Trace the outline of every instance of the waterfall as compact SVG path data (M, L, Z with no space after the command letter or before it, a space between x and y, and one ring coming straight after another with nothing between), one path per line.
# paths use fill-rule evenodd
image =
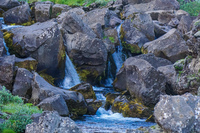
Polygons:
M66 64L65 69L65 77L63 82L63 86L62 87L66 89L69 89L74 86L81 83L78 75L75 68L68 55L67 54L66 52L66 59L65 66Z
M120 45L116 47L116 51L112 54L113 59L117 68L116 72L118 72L122 66L122 65L124 61L123 60L123 56L124 56L122 52L123 49L120 37L121 25L122 27L123 22L115 29L117 29L119 42L120 42Z

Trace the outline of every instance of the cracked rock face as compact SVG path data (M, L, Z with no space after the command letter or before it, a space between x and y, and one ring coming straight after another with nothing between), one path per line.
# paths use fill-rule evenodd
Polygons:
M200 121L199 115L200 97L194 96L192 94L188 93L181 96L180 95L176 96L168 96L166 95L161 97L160 100L153 110L155 110L154 114L156 122L167 132L175 132L188 133L193 131L195 133L200 131L199 121Z
M72 120L68 117L60 117L58 113L56 112L45 112L39 116L38 121L34 121L33 123L26 126L26 130L25 133L81 133L81 131L77 126L73 120Z

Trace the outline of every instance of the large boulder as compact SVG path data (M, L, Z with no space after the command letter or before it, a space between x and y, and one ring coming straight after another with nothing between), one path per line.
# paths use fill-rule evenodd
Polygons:
M58 30L58 25L54 18L52 20L42 23L37 23L33 25L20 28L12 29L11 32L13 33L7 33L4 37L11 54L14 54L19 57L32 57L38 61L38 64L37 71L46 70L46 73L54 77L60 77L65 76L60 72L64 72L64 68L61 66L65 64L65 52L61 33L59 29Z
M147 3L142 3L134 4L130 5L130 4L124 7L124 13L123 15L122 13L123 17L127 17L131 14L137 13L140 12L152 11L159 10L178 10L180 7L179 2L178 2L175 0L153 0Z
M83 83L79 84L69 89L72 91L75 91L81 93L84 97L86 99L92 99L96 100L96 96L92 86L88 83Z
M180 96L168 96L166 95L161 97L159 103L158 102L154 109L154 114L156 122L160 125L162 129L163 129L167 132L178 132L187 133L191 132L198 133L200 130L199 120L200 121L199 115L198 111L199 113L200 98L192 95L188 93L187 94Z
M83 95L79 93L72 91L70 91L58 88L51 85L40 76L36 73L35 72L33 77L32 84L32 96L30 101L35 104L38 104L45 99L56 95L59 95L63 97L68 107L70 113L74 115L82 115L86 114L87 110L87 106L84 99Z
M74 132L77 133L82 133L82 132L75 123L74 121L67 117L60 117L58 113L56 112L44 112L44 113L38 116L37 121L33 121L33 123L27 125L25 133L58 133L70 133Z
M88 24L88 25L92 25L96 23L100 23L103 27L109 27L110 21L111 16L113 15L109 9L107 8L103 8L101 9L95 9L87 13L83 18L84 22Z
M35 7L35 18L36 22L44 22L50 19L51 17L51 11L52 5L50 4L37 4Z
M143 13L137 13L139 14L134 14L129 16L124 22L121 27L121 34L120 38L122 41L123 47L127 50L134 54L136 53L136 54L140 53L140 49L146 42L154 40L155 36L154 31L154 25L152 20L149 14Z
M1 0L0 3L0 8L4 9L2 10L7 10L15 7L20 5L21 4L17 1L19 0Z
M145 44L144 43L143 49L143 53L152 53L159 57L161 57L169 60L174 63L175 62L180 59L181 59L185 58L188 52L188 46L187 46L185 41L182 37L179 31L175 29L173 29L168 32L168 33L157 39L153 41L149 42Z
M141 101L145 106L153 107L159 100L160 95L165 94L165 90L166 80L165 76L160 72L155 69L151 64L146 61L145 60L132 57L129 57L124 63L124 64L117 74L113 86L115 90L122 91L127 89L130 93L132 97L137 99Z
M33 74L29 71L26 69L22 68L18 68L14 83L13 88L12 94L15 95L17 95L21 97L25 97L29 99L31 98L31 94L32 90L31 86L31 82L33 78Z
M10 90L12 89L13 79L14 74L14 70L15 56L13 55L11 56L0 57L0 84L5 86L6 88Z
M154 5L153 4L154 8L152 9L157 10L178 10L180 7L180 5L178 1L176 0L155 0Z
M31 10L28 4L23 4L25 5L18 6L7 11L3 14L4 20L5 23L8 24L13 24L11 23L17 24L21 24L26 23L31 21Z
M65 12L61 14L57 17L57 22L58 20L59 27L63 35L65 41L66 41L65 43L67 43L67 39L66 36L68 34L73 34L77 32L79 32L89 35L87 36L96 37L95 33L93 31L88 25L83 22L81 18L76 12L72 12L72 10L67 11L69 12Z
M69 56L73 61L78 71L80 78L84 81L86 81L92 84L98 80L99 76L101 76L105 70L106 66L107 56L107 50L105 45L103 41L99 39L88 36L88 35L78 32L74 34L68 34L67 49L68 54Z
M182 16L178 26L178 30L182 33L185 34L190 31L192 20L193 19L189 16Z
M55 18L59 16L63 11L66 12L72 8L67 5L61 4L56 4L52 6L52 11L51 18Z
M153 67L157 69L159 67L168 65L172 65L172 63L168 60L163 58L157 57L153 54L149 53L150 54L142 54L134 57L137 58L145 60L150 63Z
M54 95L54 96L47 98L40 102L37 106L43 110L48 111L57 111L60 116L65 116L69 115L69 111L67 105L65 101L61 95Z

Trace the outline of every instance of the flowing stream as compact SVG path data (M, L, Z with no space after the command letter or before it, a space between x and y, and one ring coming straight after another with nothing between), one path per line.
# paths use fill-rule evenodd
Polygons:
M99 108L95 115L85 115L79 119L75 121L78 126L82 129L84 133L92 133L96 132L107 133L115 132L118 133L122 133L126 132L127 129L134 129L138 128L142 126L149 126L156 125L153 123L145 122L145 119L133 118L127 117L123 117L122 114L118 113L114 113L110 110L106 111L104 107L106 101L106 97L104 95L109 92L114 92L112 85L114 78L111 72L111 65L109 61L108 62L108 68L107 75L108 75L105 83L105 87L97 87L93 86L97 99L97 100L101 100L103 102L103 106ZM75 85L80 83L80 81L77 73L72 62L71 61L67 55L66 64L66 76L63 83L64 87L65 88L69 88ZM121 23L117 28L120 44L121 45L117 46L116 51L112 56L114 60L115 64L117 68L116 73L120 69L124 61L123 59L126 59L122 52L123 47L122 46L120 38Z
M109 133L111 132L122 133L126 132L127 129L135 129L141 126L151 126L155 124L153 123L148 123L143 119L135 118L123 117L122 114L118 113L114 113L110 110L106 111L103 107L103 106L98 109L96 115L85 115L79 119L75 121L78 126L82 129L84 133L104 132ZM80 83L82 83L81 82L74 66L66 53L66 60L65 77L61 86L65 89L68 89ZM108 64L108 74L107 72L108 77L106 80L105 87L93 87L94 90L97 98L97 100L102 100L104 106L106 99L104 95L109 92L115 92L112 88L112 83L114 79L114 78L111 73L111 66L109 61ZM120 44L117 48L116 52L112 55L116 66L118 71L121 67L123 63L123 58L122 47L121 42ZM14 28L21 27L21 26L14 25L16 26L9 26L4 24L3 18L0 18L0 22L2 22L2 29L10 30ZM119 37L120 35L120 31L121 25L117 27L118 35ZM4 44L7 51L7 55L9 55L9 50L4 41Z

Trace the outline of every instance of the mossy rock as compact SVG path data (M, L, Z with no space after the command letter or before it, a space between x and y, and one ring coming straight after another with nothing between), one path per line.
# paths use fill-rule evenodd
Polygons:
M14 54L18 57L22 57L18 54L21 53L22 49L20 45L16 44L13 44L13 40L14 34L8 31L7 31L3 33L5 42L7 46L9 49L9 51L11 55Z
M174 67L176 71L182 71L185 64L185 59L180 59L182 60L179 60L174 63Z
M74 119L79 117L77 116L81 116L86 114L87 112L87 106L86 108L85 103L82 102L78 103L76 101L72 100L69 100L68 99L67 104L69 111L70 112L72 117L70 118Z
M136 44L128 44L124 42L122 42L122 47L123 45L124 50L128 51L132 54L140 54L141 52L141 48Z
M80 84L79 84L75 86L70 89L71 91L75 91L81 93L85 99L91 99L96 100L96 96L92 86L88 83L82 83Z
M90 70L81 68L77 68L77 73L78 73L81 80L82 81L90 83L96 83L94 82L98 83L96 82L101 81L101 76L100 76L98 71L94 70Z
M86 99L87 105L87 114L90 115L95 115L97 111L102 105L102 101L98 100L95 100L95 101L92 99Z
M120 94L117 93L113 94L110 93L106 94L106 102L104 108L105 106L105 110L109 110L111 106L114 102L115 98L117 98Z
M44 70L37 73L49 83L54 86L55 86L54 83L55 79L51 76L45 73L45 70Z
M38 62L34 59L30 57L29 58L21 59L16 57L15 66L18 66L20 68L24 68L30 71L36 71Z
M152 110L149 108L143 105L142 103L135 99L131 99L130 96L129 96L121 95L123 96L118 96L115 100L112 106L112 111L115 112L122 113L124 117L132 117L143 118L147 118L153 114Z

